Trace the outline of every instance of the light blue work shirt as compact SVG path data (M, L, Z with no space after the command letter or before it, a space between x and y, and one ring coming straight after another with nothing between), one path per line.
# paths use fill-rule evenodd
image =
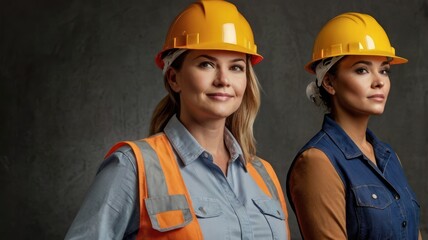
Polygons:
M262 213L267 208L275 208L269 205L271 198L262 191L247 171L241 148L231 133L226 128L225 133L225 144L229 151L230 158L226 177L213 160L211 154L205 151L174 115L165 128L164 131L173 148L180 167L181 173L190 195L195 213L205 239L221 240L232 239L287 239L287 232L284 214L280 208L280 217ZM67 234L66 239L135 239L138 231L140 218L139 212L136 161L132 151L129 147L122 147L103 162L87 195L76 217Z

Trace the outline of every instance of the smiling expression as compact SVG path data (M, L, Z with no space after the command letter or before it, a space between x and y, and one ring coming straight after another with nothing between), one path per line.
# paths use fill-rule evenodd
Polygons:
M185 58L182 67L179 71L173 70L172 74L169 78L169 83L172 89L180 95L180 118L193 119L197 121L211 119L225 119L237 110L241 104L247 83L246 67L247 63L247 59L246 54L242 53L228 51L208 50L191 50Z

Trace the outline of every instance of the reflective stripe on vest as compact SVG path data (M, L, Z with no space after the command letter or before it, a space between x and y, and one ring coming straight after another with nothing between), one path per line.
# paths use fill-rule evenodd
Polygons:
M201 230L193 209L191 200L183 179L174 153L168 139L165 134L158 134L148 138L132 142L121 142L117 144L109 151L108 156L122 146L127 145L131 147L136 158L138 172L140 201L139 200L140 212L140 228L136 239L203 239ZM262 160L255 158L247 167L249 173L261 189L269 196L277 200L281 203L285 215L288 216L283 195L281 198L282 191L278 182L272 180L273 169L264 167Z
M180 228L188 224L192 219L192 215L188 203L184 194L169 195L164 173L162 169L160 161L154 149L145 141L135 141L134 143L139 147L141 152L144 153L144 159L143 163L146 174L146 182L148 193L148 198L144 199L147 211L153 228L161 232L169 231L175 229Z
M257 170L258 174L260 175L269 191L271 197L277 200L279 200L279 196L277 190L277 189L271 178L263 164L259 158L256 158L251 162L253 167Z

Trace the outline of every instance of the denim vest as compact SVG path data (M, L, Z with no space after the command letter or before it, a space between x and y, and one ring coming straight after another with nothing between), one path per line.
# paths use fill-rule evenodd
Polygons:
M346 224L348 239L418 239L418 231L420 208L415 196L406 179L400 162L397 156L390 146L382 142L368 129L366 133L367 140L372 144L378 166L374 165L369 159L365 157L348 135L344 131L330 116L326 114L322 128L299 152L298 156L308 148L317 148L325 153L341 178L345 188L346 198Z

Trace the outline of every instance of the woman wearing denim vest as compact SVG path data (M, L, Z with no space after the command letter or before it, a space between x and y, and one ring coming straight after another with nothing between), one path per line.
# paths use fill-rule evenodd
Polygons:
M369 15L351 12L342 14L330 20L319 33L315 42L312 59L304 68L316 76L316 80L307 86L307 96L318 105L324 105L329 113L325 115L322 128L297 154L288 173L287 180L287 194L292 207L297 217L302 236L307 239L422 239L419 229L419 217L420 207L414 194L405 177L399 158L389 145L382 142L367 128L370 116L383 114L390 87L389 70L391 65L406 63L406 59L396 56L394 48L390 44L388 37L377 21Z

